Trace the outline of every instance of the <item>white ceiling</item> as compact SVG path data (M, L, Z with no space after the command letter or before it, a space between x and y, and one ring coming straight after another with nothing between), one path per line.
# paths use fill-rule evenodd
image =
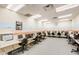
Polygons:
M4 8L8 5L6 4L0 4L0 7L4 7Z
M53 19L59 16L60 16L72 13L72 16L70 17L66 17L66 19L73 19L77 14L78 16L79 10L79 6L74 8L69 9L61 12L56 12L56 8L60 7L61 6L66 5L64 4L52 4L51 7L46 7L48 8L44 7L48 5L49 4L26 4L24 7L17 11L17 13L24 15L29 14L34 15L39 14L43 16L41 17L37 20L43 19L56 20L56 21L60 19ZM0 4L0 7L4 7L4 8L8 5L6 4ZM54 18L53 18L53 17L54 17Z

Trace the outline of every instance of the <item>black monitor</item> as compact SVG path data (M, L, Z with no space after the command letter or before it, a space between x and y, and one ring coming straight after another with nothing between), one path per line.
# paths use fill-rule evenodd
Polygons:
M23 35L18 35L18 39L24 38L23 37Z

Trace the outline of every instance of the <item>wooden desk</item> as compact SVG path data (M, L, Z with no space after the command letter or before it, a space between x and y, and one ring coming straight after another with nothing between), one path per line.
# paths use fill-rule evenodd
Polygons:
M21 46L17 45L21 42L17 40L13 40L11 41L0 41L0 54L6 54L6 53L19 47Z
M78 45L79 43L79 39L74 39L74 40Z
M18 40L14 40L10 41L0 41L0 53L1 55L5 54L10 51L11 51L20 47L20 45L17 45L21 42ZM30 45L31 43L31 42L35 41L31 39L33 38L29 39L27 44Z

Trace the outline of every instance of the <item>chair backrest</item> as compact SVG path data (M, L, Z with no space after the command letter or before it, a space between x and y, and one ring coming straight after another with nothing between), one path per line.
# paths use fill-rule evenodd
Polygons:
M53 33L52 31L52 35L55 35L54 31Z
M46 36L46 33L44 32L41 33L45 36Z
M23 35L21 33L19 36L18 34L18 39L24 38L23 37Z
M24 38L21 42L21 43L18 44L21 46L22 46L26 44L27 44L28 40L28 38Z
M60 31L59 33L58 31L57 35L61 35Z
M48 35L50 35L50 31L47 31Z
M63 35L67 36L68 34L68 32L64 32L66 33Z

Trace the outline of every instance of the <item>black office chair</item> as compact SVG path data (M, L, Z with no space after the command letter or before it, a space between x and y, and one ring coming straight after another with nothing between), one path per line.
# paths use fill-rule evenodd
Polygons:
M67 38L68 34L68 32L65 32L64 36L65 34L65 38Z
M35 41L32 43L37 44L38 42L38 36L36 36L33 40Z
M34 44L38 44L38 42L41 42L40 39L39 31L34 39L33 37L34 43Z
M56 37L54 36L55 34L53 31L52 33L52 37Z
M72 44L72 39L68 34L67 38L68 40L68 44Z
M50 31L47 31L48 35L48 37L51 37L51 35Z
M23 52L24 54L24 50L28 50L27 47L28 49L28 44L27 46L28 41L28 37L26 37L21 41L22 42L18 44L21 46Z
M62 37L61 36L61 33L59 31L57 34L58 38Z
M42 36L41 34L42 37L40 38L44 40L46 36L46 33L44 32L42 32Z
M15 55L20 52L24 53L24 50L27 50L27 42L28 42L27 38L24 38L20 44L19 42L20 47L11 51L6 54L11 55Z
M77 39L79 39L79 34L74 34L74 38Z
M71 53L74 52L78 53L79 55L79 45L77 43L76 47L77 45L77 49L73 49L72 48Z
M42 33L40 31L38 34L38 41L41 42L43 38L42 37Z

